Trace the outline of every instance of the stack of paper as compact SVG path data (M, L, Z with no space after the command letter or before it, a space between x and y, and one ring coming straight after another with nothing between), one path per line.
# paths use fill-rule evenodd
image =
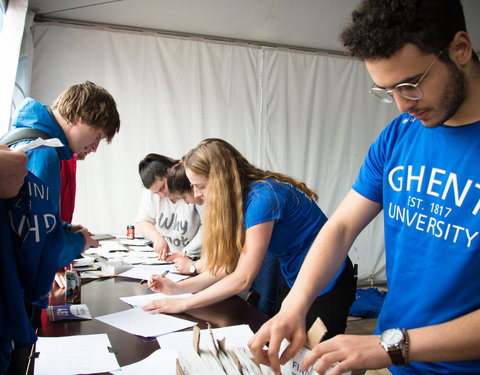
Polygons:
M115 355L109 348L111 347L107 334L95 334L91 335L85 335L61 337L39 337L35 347L39 357L35 359L35 375L55 375L84 374L108 372L114 371L120 368Z
M215 339L213 331L209 325L208 331L204 330L202 331L195 325L193 335L193 342L189 345L185 345L178 349L177 374L182 375L252 375L273 375L271 368L256 363L251 353L246 345L242 347L236 347L228 350L226 337L220 340ZM201 336L205 343L205 335L211 349L201 349L201 347L205 348L205 344L201 345ZM249 328L247 332L252 333ZM203 337L200 332L204 332Z

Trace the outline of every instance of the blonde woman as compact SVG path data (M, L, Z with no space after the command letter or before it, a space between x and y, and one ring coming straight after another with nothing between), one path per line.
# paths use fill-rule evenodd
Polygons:
M156 275L149 280L153 290L167 294L196 293L184 300L171 299L161 299L144 306L144 310L162 313L177 313L217 302L249 289L260 269L267 250L275 254L278 258L286 284L279 301L286 295L293 284L305 257L317 234L327 219L316 203L317 195L302 182L282 174L258 169L247 161L232 145L220 139L206 139L184 157L186 173L193 187L195 196L203 199L206 203L204 215L202 253L203 271L197 276L175 283ZM306 320L308 328L319 315L327 327L329 337L344 332L349 309L355 297L356 284L351 261L347 257L339 272L313 303Z

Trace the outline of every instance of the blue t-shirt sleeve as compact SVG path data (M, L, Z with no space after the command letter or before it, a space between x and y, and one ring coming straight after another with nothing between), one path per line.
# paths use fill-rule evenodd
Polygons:
M379 136L371 146L369 150L355 182L353 188L356 192L369 199L378 203L383 203L383 190L384 176L386 165L396 146L397 139L401 138L401 134L407 132L411 123L414 118L407 114L403 114L391 122L380 134Z
M255 184L249 192L246 200L245 223L245 230L255 225L274 220L279 220L282 216L281 208L283 205L279 204L279 200L283 199L273 188L269 182L261 182Z
M354 190L361 195L369 199L378 203L382 203L383 199L382 188L383 164L381 154L382 154L380 136L371 146L365 159L362 165L357 178L353 185Z

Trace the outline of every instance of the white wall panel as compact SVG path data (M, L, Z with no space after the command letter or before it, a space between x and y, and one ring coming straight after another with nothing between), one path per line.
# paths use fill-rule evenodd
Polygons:
M34 27L35 52L30 96L49 105L63 89L75 83L90 80L105 87L116 99L121 118L121 130L110 145L101 145L97 152L78 164L76 209L73 220L96 232L123 232L128 224L133 223L140 196L141 184L137 171L138 161L151 151L178 158L206 137L220 137L230 142L252 162L260 167L286 173L304 181L319 193L319 205L329 216L353 183L370 144L384 127L396 114L395 107L376 102L367 92L371 82L363 63L346 58L235 44L169 37L152 34L38 23ZM370 274L375 274L375 281L384 279L383 237L383 223L378 218L360 236L350 254L354 262L359 264L361 282L365 282Z

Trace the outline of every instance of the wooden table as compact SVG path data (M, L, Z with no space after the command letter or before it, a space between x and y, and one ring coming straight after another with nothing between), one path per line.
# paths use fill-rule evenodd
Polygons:
M118 350L117 359L121 367L143 359L159 348L158 343L155 338L145 338L136 336L94 319L95 317L125 310L132 308L118 298L122 297L145 294L145 285L141 285L137 280L119 277L86 281L82 280L81 295L81 303L87 305L93 319L84 321L61 321L52 323L47 320L46 310L42 310L42 322L37 335L50 337L107 333L112 347ZM206 307L194 309L182 314L172 314L177 317L198 322L199 328L203 329L207 328L206 321L214 327L223 327L241 324L248 324L255 333L268 318L265 314L235 295L224 301ZM50 298L50 305L65 305L64 289L53 289ZM34 363L30 363L28 374L33 374Z

